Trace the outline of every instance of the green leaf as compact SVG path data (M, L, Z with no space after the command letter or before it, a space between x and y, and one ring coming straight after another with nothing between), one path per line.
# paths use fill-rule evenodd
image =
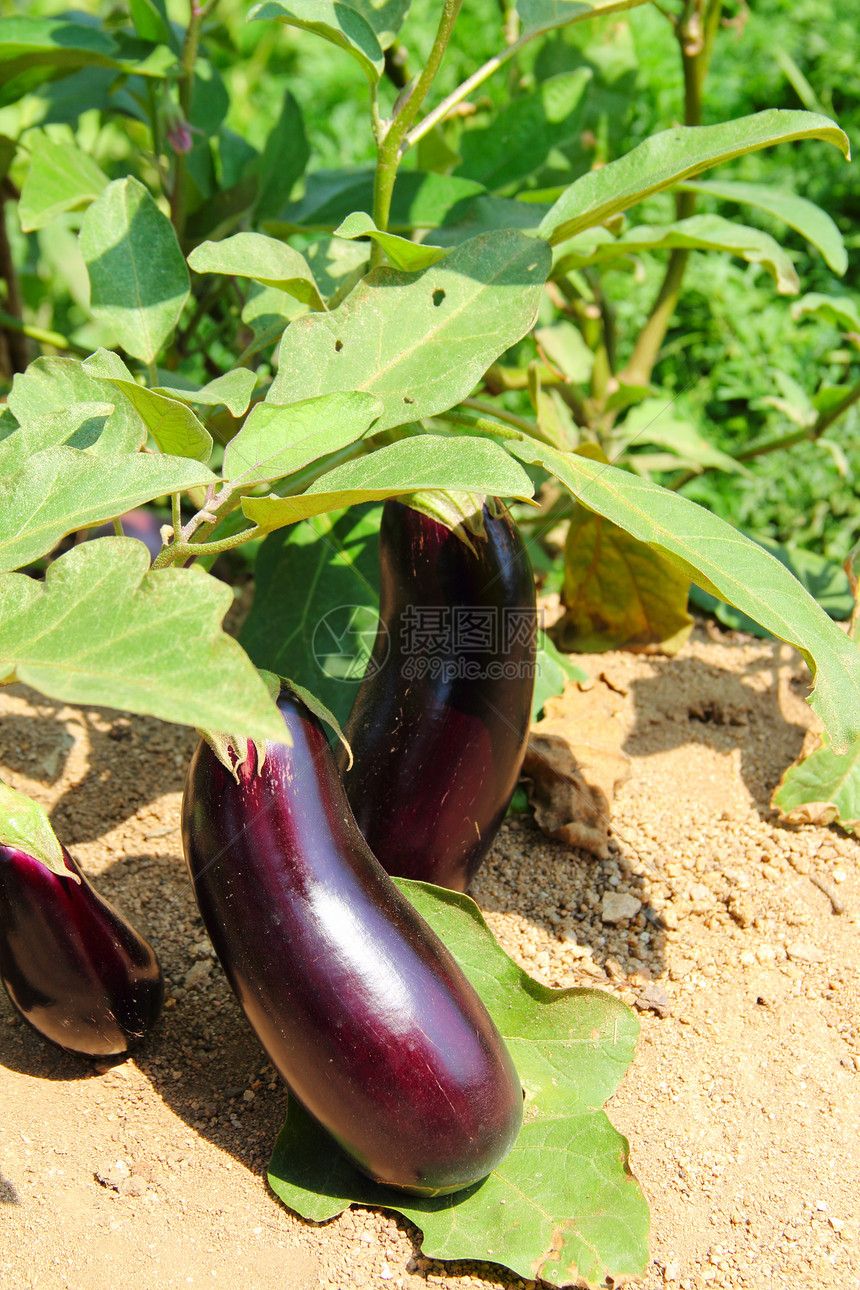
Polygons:
M817 137L833 144L849 156L849 142L843 131L827 118L808 112L771 109L729 122L705 127L676 127L653 136L624 156L580 177L566 189L541 222L539 233L554 245L581 231L601 223L654 194L721 163L750 152L789 141Z
M792 316L796 322L807 316L815 316L846 332L860 334L860 311L855 301L847 296L834 297L818 293L808 293L792 305Z
M65 534L110 520L132 508L164 494L215 481L216 477L204 466L184 458L135 453L95 456L87 451L63 446L36 453L16 475L0 480L0 572L18 568L48 552Z
M768 233L714 215L703 214L662 227L634 226L615 240L601 242L579 263L604 263L623 255L677 248L725 251L738 256L751 263L761 263L773 276L781 293L790 294L799 290L799 282L791 258Z
M559 651L551 639L543 629L539 629L535 682L532 705L531 719L536 722L540 717L547 699L562 693L568 681L587 682L590 676L585 670L574 664Z
M17 849L41 861L54 873L69 878L70 872L66 867L61 845L43 808L34 801L0 781L0 844Z
M288 201L296 183L304 173L310 154L300 106L288 90L284 95L279 117L267 138L256 171L258 182L258 193L255 205L256 220L263 220L279 214Z
M554 147L560 148L581 133L581 119L586 90L593 76L591 67L580 67L542 81L533 93L512 100L484 126L464 130L458 145L462 160L455 173L478 181L493 192L524 180L542 168ZM531 215L536 225L540 217L533 209Z
M339 237L330 236L317 239L306 250L305 254L323 296L328 301L337 293L344 293L350 283L355 283L366 270L370 249L367 245L346 241Z
M648 1214L646 1201L629 1169L627 1141L611 1126L603 1108L631 1061L639 1028L635 1017L623 1004L603 992L584 989L553 990L538 984L517 967L496 942L475 904L468 897L424 884L397 879L398 886L454 954L506 1040L526 1092L524 1126L511 1152L485 1181L454 1195L427 1199L408 1196L372 1182L359 1173L292 1097L289 1102L287 1121L275 1145L267 1176L274 1191L294 1211L317 1222L336 1216L352 1203L395 1210L410 1219L423 1232L422 1253L438 1259L474 1259L500 1264L529 1279L537 1276L555 1285L584 1284L595 1287L642 1275L648 1261Z
M18 680L67 703L105 705L196 727L231 730L255 739L283 740L283 721L257 672L237 642L223 632L219 625L233 602L232 588L195 568L149 571L149 555L141 542L126 538L102 538L73 548L49 566L44 584L14 572L0 579L0 676L14 671Z
M845 273L848 263L847 254L841 233L832 218L818 206L795 193L776 190L769 186L736 181L694 181L679 185L680 189L699 193L722 200L751 206L777 218L795 230L820 251L829 266L840 276Z
M522 35L532 35L580 20L625 10L644 2L644 0L517 0L516 7L522 23Z
M238 638L256 665L289 677L321 698L342 725L346 722L376 637L379 597L378 533L383 506L375 503L319 516L272 533L262 541L255 565L255 594L251 607Z
M352 7L361 13L375 33L382 49L387 49L393 42L401 28L409 11L411 0L348 0Z
M794 763L785 771L773 795L771 804L780 811L783 819L793 823L838 824L845 830L856 832L860 826L860 742L840 756L834 753L825 735L820 745Z
M437 262L448 254L445 249L423 243L417 243L393 234L378 230L371 216L364 212L352 212L335 230L335 236L346 239L354 239L368 237L379 244L384 250L389 261L394 267L407 271L420 271Z
M371 86L375 86L384 68L383 50L371 25L358 10L340 0L265 0L248 11L247 21L274 20L312 32L350 53L363 68Z
M206 463L210 458L213 444L212 437L192 411L183 403L141 386L133 380L105 377L107 381L122 392L132 405L163 453Z
M563 650L588 654L621 648L641 652L677 653L690 634L694 622L687 612L690 578L653 548L602 516L579 505L570 524L565 544L564 615L553 631Z
M678 456L680 464L688 464L695 469L708 467L749 476L751 472L741 463L708 442L691 422L673 415L670 404L665 399L645 398L631 411L621 425L615 428L612 446L619 452L640 444L652 444L665 447Z
M113 411L107 419L98 440L98 452L137 452L146 441L146 427L126 399L117 395L115 387L75 359L66 358L40 357L28 366L25 372L15 375L8 405L23 428L33 428L39 434L38 425L42 418L64 413L75 404L113 404Z
M107 403L75 403L60 411L44 415L0 441L0 476L9 476L21 469L29 458L44 449L65 444L70 447L89 450L98 455L117 451L112 443L100 449L100 440L115 405Z
M854 646L779 561L708 510L671 491L619 469L572 453L565 453L525 437L506 440L506 448L528 464L539 464L559 478L579 500L640 540L658 548L692 582L743 610L775 635L794 645L805 659L817 684L810 701L828 730L836 751L845 751L860 735L860 657Z
M127 353L147 363L153 362L178 321L190 289L187 268L171 224L143 185L132 177L112 182L89 208L84 217L80 237L81 250L90 277L93 314L110 328Z
M120 44L98 27L75 20L75 14L64 17L0 17L0 108L12 104L45 82L69 75L81 68L111 68L137 74L163 77L167 69L166 60L139 56L151 52L149 46L128 50L129 60L123 59Z
M329 232L356 210L372 214L374 171L362 171L318 171L307 177L305 194L301 200L283 211L283 221L268 221L267 227L271 233L288 235L296 231ZM482 185L468 179L418 171L400 170L395 183L388 225L388 232L407 233L419 229L433 229L464 210L470 200L486 192ZM532 214L530 222L536 225L538 219Z
M68 141L57 143L42 132L31 139L31 163L21 191L19 214L22 229L27 233L47 226L61 213L83 207L98 197L108 183L107 177L90 157Z
M542 328L535 330L535 338L539 347L550 363L558 369L568 381L582 385L589 381L594 363L594 353L587 345L579 328L569 321L563 320L549 327Z
M316 460L363 437L383 410L381 401L372 395L355 392L320 396L282 407L268 403L260 403L254 408L240 431L228 444L225 453L222 474L232 485L244 486L280 479Z
M188 258L188 265L198 273L219 273L254 279L264 285L281 290L319 310L326 309L311 270L303 256L284 243L262 234L251 232L241 232L218 242L205 242L195 248Z
M355 460L343 463L321 477L304 493L296 497L242 498L242 509L247 516L267 532L302 519L363 501L378 500L426 489L480 493L494 496L528 498L534 493L531 481L522 469L509 470L511 462L504 450L492 440L475 437L447 437L424 434L396 442Z
M191 390L159 385L153 392L186 403L202 406L225 405L235 417L243 415L247 409L257 380L256 373L247 368L236 368L211 381L199 389Z
M377 432L448 409L469 394L493 361L527 332L534 321L551 259L547 245L513 230L477 238L455 249L445 260L416 275L384 267L366 276L337 310L298 319L289 326L280 347L279 370L267 398L282 405L316 394L362 389L380 396L385 406Z
M167 12L165 0L128 0L130 13L136 31L142 39L153 43L172 44L174 39Z

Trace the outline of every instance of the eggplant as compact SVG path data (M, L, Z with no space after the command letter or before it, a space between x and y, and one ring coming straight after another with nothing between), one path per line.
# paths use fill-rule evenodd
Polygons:
M345 751L338 751L338 762L356 820L374 854L389 873L465 891L486 855L506 813L522 767L528 737L535 672L537 630L534 579L522 535L501 503L489 498L476 531L461 524L454 532L444 523L395 499L385 502L380 531L380 624L369 663L344 729L354 760L350 769Z
M37 1033L70 1053L95 1058L122 1057L146 1036L160 1013L164 990L161 970L154 948L93 888L65 847L62 852L70 877L56 875L37 859L17 849L0 844L0 979L15 1009Z
M371 852L353 819L326 734L317 719L293 692L284 689L277 700L293 745L266 743L263 758L251 743L244 761L228 766L202 740L190 763L183 800L181 835L201 916L230 983L255 1034L291 1092L361 1170L377 1182L417 1195L441 1195L464 1188L486 1176L510 1150L521 1125L523 1092L510 1055L485 1007L449 951L393 884Z

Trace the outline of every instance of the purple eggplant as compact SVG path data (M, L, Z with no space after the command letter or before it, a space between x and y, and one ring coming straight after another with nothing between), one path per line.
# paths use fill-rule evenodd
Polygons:
M507 811L523 762L528 735L534 679L537 631L533 574L522 537L503 505L492 500L484 506L480 531L452 530L441 522L394 499L385 503L380 532L380 625L367 671L359 689L344 731L354 759L351 769L341 748L337 759L356 820L372 850L389 874L430 882L464 892L483 860Z
M233 774L204 741L197 747L187 775L182 814L183 844L201 914L224 970L254 1032L291 1091L365 1174L384 1184L420 1195L446 1194L484 1178L508 1152L520 1130L523 1092L508 1050L481 1001L448 950L397 889L372 854L353 819L325 732L316 717L288 690L278 700L293 746L267 744L260 768L253 744Z
M62 848L67 869L81 879L56 875L38 860L17 849L0 845L0 979L18 1013L41 1035L71 1053L101 1058L122 1056L145 1037L159 1014L163 997L163 978L154 949L90 884L66 849Z

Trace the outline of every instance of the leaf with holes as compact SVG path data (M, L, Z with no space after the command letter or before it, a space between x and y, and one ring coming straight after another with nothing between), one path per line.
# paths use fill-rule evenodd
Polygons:
M275 1145L267 1176L274 1191L292 1210L317 1223L336 1216L352 1203L396 1210L421 1229L423 1254L437 1259L474 1259L500 1264L529 1279L538 1277L554 1285L584 1284L592 1288L643 1274L647 1261L648 1210L644 1197L627 1166L628 1144L609 1122L602 1104L613 1093L631 1061L639 1027L631 1011L606 993L584 989L552 990L537 983L516 966L494 939L475 904L468 897L420 883L396 880L399 887L454 954L505 1038L525 1090L524 1124L515 1147L487 1179L457 1194L428 1199L406 1196L363 1177L292 1098L289 1103L287 1121Z
M384 267L367 275L338 309L297 319L289 326L281 345L279 370L268 396L269 401L286 405L310 395L362 389L381 397L384 407L376 432L446 410L469 394L493 361L527 332L534 321L550 265L550 252L545 243L513 230L477 237L453 250L444 260L415 275Z
M131 355L148 363L153 361L176 325L190 290L188 271L171 224L144 186L132 177L112 182L87 210L81 227L80 244L91 284L91 305L94 315L111 328L121 346Z
M221 621L233 602L232 588L195 568L149 571L149 555L141 542L127 538L102 538L73 548L50 565L44 584L16 572L0 577L0 677L14 676L42 693L73 704L110 706L192 726L228 730L256 738L282 741L284 724L264 683L238 643L221 630Z

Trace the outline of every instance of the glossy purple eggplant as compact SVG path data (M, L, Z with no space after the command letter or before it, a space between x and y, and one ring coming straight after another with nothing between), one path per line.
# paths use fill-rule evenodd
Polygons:
M350 769L343 749L338 750L338 762L355 817L371 849L389 873L464 891L484 858L507 811L522 765L528 736L534 680L537 631L534 582L530 562L520 532L500 502L484 506L482 532L462 534L394 499L384 506L380 535L380 624L371 659L344 730L355 761Z
M400 893L373 856L354 822L323 727L295 695L283 690L279 702L293 746L267 744L259 774L254 747L234 775L202 741L189 768L182 810L183 843L201 915L232 987L256 1035L289 1088L363 1172L379 1182L416 1194L433 1195L457 1191L486 1176L510 1150L522 1121L522 1089L507 1048L482 1003L448 950Z
M0 845L0 979L17 1011L39 1034L71 1053L102 1058L122 1056L145 1037L159 1014L163 997L163 978L154 949L90 884L64 847L65 866L82 881L54 874L38 860L17 849Z

